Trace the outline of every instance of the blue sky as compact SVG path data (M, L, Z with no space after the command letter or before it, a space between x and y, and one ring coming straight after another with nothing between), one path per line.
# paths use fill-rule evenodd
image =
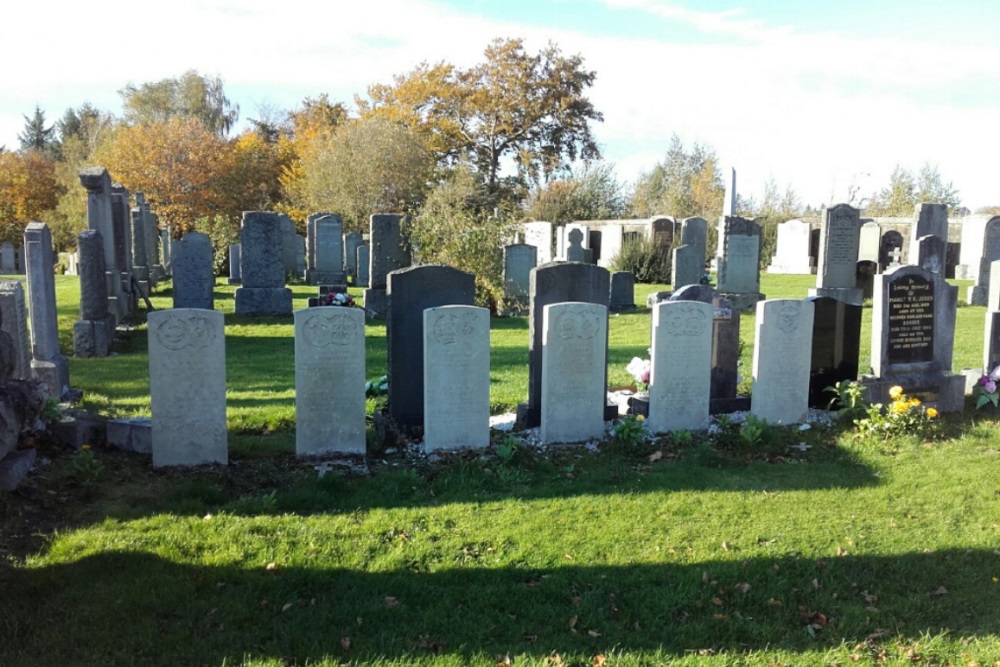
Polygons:
M957 187L969 207L1000 204L1000 179L993 165L1000 153L1000 3L980 1L780 2L672 2L661 0L369 0L363 3L316 3L300 0L174 0L170 5L106 0L98 5L56 0L38 32L13 28L39 24L38 8L22 1L0 9L0 62L0 144L17 147L16 135L37 102L51 120L86 101L118 113L120 87L177 75L191 68L223 78L229 97L241 106L241 118L256 117L260 105L293 109L305 97L328 93L332 99L350 102L371 83L385 81L423 61L447 60L463 67L479 62L485 45L495 37L522 37L533 51L554 40L566 53L579 53L598 76L590 96L606 118L594 132L622 180L630 181L661 159L674 132L688 145L696 141L712 146L724 163L737 169L740 194L759 196L767 179L792 186L805 202L815 206L845 200L853 187L864 195L884 185L896 164L914 171L929 162Z

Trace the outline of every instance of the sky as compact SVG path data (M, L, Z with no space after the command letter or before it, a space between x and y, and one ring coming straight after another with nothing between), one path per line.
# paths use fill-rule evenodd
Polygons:
M674 133L689 147L695 142L713 147L723 165L736 169L738 193L760 199L767 180L793 188L805 205L819 206L846 200L852 189L867 195L885 186L896 165L915 173L928 163L957 188L963 204L971 209L1000 203L1000 44L1000 4L992 0L837 0L670 1L666 0L373 0L319 3L302 0L175 0L163 2L53 0L42 5L14 0L0 9L0 145L16 149L25 118L38 105L52 122L85 102L119 115L121 87L175 77L190 69L222 78L227 96L240 107L241 122L273 109L288 110L319 94L350 104L373 83L384 83L424 62L446 61L465 68L482 61L484 47L494 38L521 37L532 53L554 41L566 55L579 54L597 77L588 95L605 118L592 131L622 182L631 182L662 160Z

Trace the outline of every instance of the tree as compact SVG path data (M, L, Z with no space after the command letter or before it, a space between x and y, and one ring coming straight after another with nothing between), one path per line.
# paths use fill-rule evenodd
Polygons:
M55 178L55 161L40 150L26 150L19 152L5 152L0 155L0 241L17 242L23 236L24 226L31 221L43 221L57 203L60 190Z
M525 51L522 39L496 39L484 50L485 62L463 71L443 62L432 67L424 63L408 74L395 77L393 85L373 85L368 90L370 101L356 100L363 118L375 115L407 123L423 135L442 166L454 165L459 159L468 158L491 192L498 189L501 160L511 157L522 181L536 181L564 170L574 159L598 159L601 154L591 133L590 122L604 120L585 94L597 75L584 68L581 55L565 57L553 42L534 56Z
M551 180L542 187L535 187L525 205L526 218L530 220L541 220L562 224L576 220L599 220L620 218L627 208L622 186L615 176L613 164L599 162L587 162L581 170L572 172L565 179Z
M506 209L485 212L482 204L489 196L474 170L468 165L460 164L448 178L432 189L419 213L407 230L414 249L415 259L421 263L441 263L475 274L477 293L476 301L481 305L495 310L503 297L503 247L513 235L512 215Z
M925 164L916 177L909 171L897 164L890 177L890 183L872 196L866 208L867 215L882 216L908 216L913 214L916 205L923 203L938 203L945 204L951 212L961 204L957 191L951 182L944 183L936 167Z
M225 136L235 124L239 116L239 106L233 105L225 95L221 78L210 78L190 69L178 78L169 78L139 86L130 83L118 92L122 99L125 122L131 124L146 124L166 121L176 117L199 119L210 131L220 136Z
M112 139L97 152L96 160L130 191L143 192L150 204L156 208L164 222L181 231L190 230L196 219L222 213L238 219L240 211L226 208L228 201L224 193L233 164L233 153L228 143L196 118L173 117L168 120L119 128Z
M711 147L695 143L690 151L686 150L679 136L674 134L664 160L660 162L650 171L642 174L637 180L630 204L631 214L637 217L648 217L656 215L670 215L679 218L697 216L711 221L721 215L725 190L715 153Z
M300 158L300 178L296 180L290 195L293 204L304 210L324 210L335 211L343 215L347 229L363 231L371 214L379 212L405 212L414 210L423 199L433 167L433 161L420 138L409 128L379 117L346 122L330 135L317 137Z
M32 116L23 115L25 126L23 133L18 134L21 151L35 150L45 152L51 152L53 145L55 126L45 127L45 113L36 105L35 110Z

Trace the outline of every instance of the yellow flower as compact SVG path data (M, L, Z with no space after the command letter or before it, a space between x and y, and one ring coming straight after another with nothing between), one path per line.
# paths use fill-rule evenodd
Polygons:
M891 404L890 409L892 413L897 414L903 414L907 411L909 407L906 402L895 401Z
M926 413L927 415L930 419L934 419L938 416L938 412L935 408L931 407L926 409Z
M890 398L894 399L898 399L903 393L903 388L898 385L889 388L889 394Z
M81 449L85 451L89 451L91 448L92 447L88 444L83 444L81 447Z
M921 404L920 400L914 397L914 398L909 399L909 405L913 407L917 407Z

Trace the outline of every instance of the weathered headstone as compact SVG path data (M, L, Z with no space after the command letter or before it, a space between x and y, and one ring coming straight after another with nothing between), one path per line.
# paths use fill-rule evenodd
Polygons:
M292 315L292 291L285 287L285 265L282 254L283 233L280 215L269 212L244 212L241 226L240 243L240 269L242 286L235 291L235 310L236 314Z
M233 285L239 285L242 283L241 276L241 245L238 243L229 245L229 268L230 274L228 280L228 284Z
M186 466L228 462L226 407L226 374L224 320L222 312L200 309L177 308L150 312L148 316L149 377L152 420L152 461L154 467L181 465Z
M450 305L473 305L475 298L475 276L451 267L436 265L424 265L390 272L387 278L388 314L386 321L388 396L389 415L402 430L409 431L424 426L423 388L424 384L423 333L423 311L429 308Z
M694 301L669 301L657 304L653 311L652 334L652 362L649 395L649 428L654 434L677 430L700 430L708 427L710 410L711 363L712 352L714 309L710 304Z
M839 204L831 208L825 208L821 217L820 243L816 287L809 290L810 296L829 296L848 303L859 305L863 302L863 294L856 284L856 276L860 237L860 211L847 204Z
M167 228L160 231L160 245L161 267L163 275L172 275L173 269L173 242L172 229L168 226ZM152 214L154 222L158 220L157 214Z
M814 273L814 268L811 264L809 252L810 238L810 228L809 223L796 219L777 224L776 251L767 269L767 273L780 274L791 274L808 275Z
M318 307L294 311L296 412L296 455L303 456L337 453L364 454L366 450L365 403L365 316L361 309L345 307Z
M571 262L556 262L536 267L531 272L529 302L529 382L527 403L518 406L518 423L526 428L536 427L540 424L542 392L544 350L543 345L543 324L544 308L551 304L570 302L590 303L602 306L606 309L609 304L610 286L610 277L607 269L593 265ZM602 393L606 387L606 370Z
M690 217L685 219L681 222L680 245L686 245L694 248L696 252L700 254L700 258L699 267L704 267L707 249L707 233L708 223L703 218L697 217Z
M359 287L368 287L370 282L369 274L370 264L370 246L367 244L362 244L357 247L356 253L357 271L355 281L355 285Z
M879 259L879 250L881 235L881 230L878 223L872 220L867 220L861 226L859 237L858 261L868 261L878 263Z
M808 391L810 380L811 353L814 313L814 304L809 301L789 299L776 299L762 302L757 305L753 362L753 384L751 400L751 414L772 423L793 424L805 421L808 413Z
M931 235L927 235L917 240L917 265L933 273L944 275L945 268L942 262L945 256L946 242L939 237Z
M296 227L294 222L287 214L278 214L281 232L281 256L285 276L295 275L300 264L297 255L299 248L296 236Z
M674 248L672 252L671 281L671 286L676 290L686 286L699 284L705 272L704 267L704 252L692 245L681 245Z
M543 311L542 342L543 348L541 383L541 438L543 443L566 443L579 442L602 437L604 432L604 413L606 401L607 310L605 306L591 303L568 302L546 305Z
M975 278L975 285L969 287L967 291L967 304L972 305L987 305L989 309L997 309L995 303L989 301L989 290L992 283L992 267L995 261L1000 260L1000 216L990 218L982 227L981 250L978 271Z
M95 230L86 230L77 235L77 245L80 261L79 269L81 293L79 319L74 323L73 330L74 353L78 357L103 357L108 356L115 329L115 318L108 311L106 274L101 233Z
M826 389L844 380L855 381L858 376L862 314L862 306L846 303L830 297L810 297L805 300L814 304L811 364L809 387L809 406L825 410L835 396Z
M88 228L101 233L104 244L105 263L109 271L117 269L116 260L114 228L111 197L112 184L107 170L102 167L85 167L79 171L79 178L87 193Z
M357 281L358 270L357 261L357 248L364 243L363 237L360 233L351 231L344 235L344 264L347 273L357 287Z
M9 242L0 243L0 274L9 275L16 273L17 268L16 265L15 248L13 243Z
M32 352L31 368L35 376L45 384L51 397L61 398L69 385L69 369L67 359L60 353L59 346L57 314L54 279L52 241L49 229L45 223L31 222L25 227L24 242L26 258Z
M873 302L871 359L872 375L861 375L860 382L865 387L868 401L890 403L889 390L894 385L901 385L907 393L921 396L943 413L957 411L963 408L965 380L963 376L951 373L958 288L948 284L943 277L916 266L903 266L877 276Z
M552 261L553 257L552 249L553 243L553 226L551 222L537 221L522 224L522 228L524 236L524 243L536 246L537 250L537 261L538 265L546 264Z
M902 251L904 241L901 233L895 230L888 230L882 236L880 241L879 262L880 271L883 272L891 267L893 268L901 265Z
M915 206L914 219L910 231L909 256L909 264L920 266L918 239L927 236L936 236L943 242L939 249L940 253L938 266L945 267L945 244L948 238L948 217L946 205L937 203L922 203Z
M307 216L306 225L306 257L307 271L311 269L315 268L315 253L316 249L315 232L315 221L321 218L331 216L335 218L341 218L335 214L327 212L315 212Z
M178 309L201 309L212 310L214 306L214 282L213 251L210 238L206 234L198 232L189 232L173 245L173 308Z
M142 208L134 207L129 210L132 235L132 245L131 249L132 259L132 269L136 280L143 289L143 293L147 296L149 295L150 264L147 260L145 235L147 227Z
M873 295L875 277L878 271L878 265L877 261L860 260L856 265L856 287L861 290L863 299L871 299Z
M490 331L489 310L474 306L452 305L429 308L423 311L423 362L424 446L426 451L462 448L483 448L489 445Z
M0 285L0 330L7 333L11 338L14 351L14 365L13 378L18 379L28 379L32 377L31 362L31 343L28 332L28 321L26 312L24 291L20 281L2 281Z
M592 249L596 244L596 248L599 252L599 257L596 262L599 266L610 267L622 249L624 241L624 229L621 225L607 224L598 228L596 232L593 231L590 233L599 235L599 243L591 243Z
M984 344L983 361L983 369L985 373L991 373L1000 366L1000 311L987 311L985 318Z
M307 269L307 281L310 285L327 284L346 284L346 275L343 262L344 245L343 240L343 222L340 216L329 215L320 217L314 220L313 236L315 247L310 254L315 260L315 264Z
M130 272L132 266L131 245L130 202L128 190L118 183L113 183L111 191L112 222L115 236L114 243L116 261L115 265L120 272Z
M635 277L633 273L625 271L611 273L610 278L610 296L609 309L613 312L621 312L635 309Z
M522 314L528 308L530 284L530 272L537 264L537 247L529 244L512 244L504 247L504 314Z
M988 285L986 306L988 311L1000 310L1000 259L991 262L990 273Z
M742 310L749 308L764 297L760 292L759 269L759 257L761 230L759 225L753 220L727 216L721 226L722 236L720 243L722 251L717 274L718 292L730 300L735 308Z
M370 217L369 280L370 287L365 290L364 297L366 316L370 318L385 318L387 309L387 277L390 272L408 267L411 262L411 254L402 229L404 216L396 214L375 214Z
M586 258L586 246L584 242L586 237L585 231L578 227L571 227L567 226L567 233L566 231L567 243L565 253L566 261L575 262L584 262Z

